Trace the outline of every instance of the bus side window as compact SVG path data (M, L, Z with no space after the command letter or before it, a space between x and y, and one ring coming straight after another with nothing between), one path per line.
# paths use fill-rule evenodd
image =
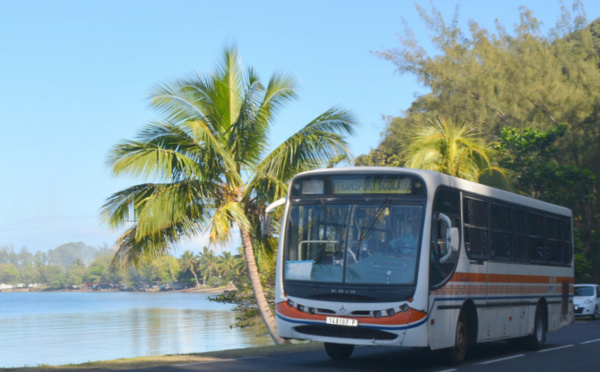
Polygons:
M460 195L458 191L442 188L437 191L434 202L433 218L431 222L430 257L430 287L434 288L442 285L452 274L458 261L458 252L454 252L448 257L448 250L450 249L447 245L448 237L446 236L449 228L453 228L460 227ZM447 226L447 222L439 218L441 214L447 216L450 221L451 226Z

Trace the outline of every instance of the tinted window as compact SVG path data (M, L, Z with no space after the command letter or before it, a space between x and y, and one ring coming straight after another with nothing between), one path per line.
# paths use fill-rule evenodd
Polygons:
M511 208L507 206L491 203L491 228L495 230L508 231L512 231L512 227Z
M434 210L439 213L443 213L447 215L453 215L460 216L460 196L459 192L447 189L439 189L436 195L434 203Z
M487 203L484 201L469 198L465 198L464 213L465 223L470 225L483 227L487 227Z
M469 258L478 259L487 258L488 254L488 234L487 227L488 221L487 206L487 202L469 197L465 197L463 203L463 212L465 220L464 237L466 251Z

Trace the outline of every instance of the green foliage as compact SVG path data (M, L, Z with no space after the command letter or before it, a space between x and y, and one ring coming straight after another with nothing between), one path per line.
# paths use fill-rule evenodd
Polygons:
M207 283L208 286L214 288L222 286L226 283L223 279L217 276L214 276L210 278Z
M87 246L82 242L75 242L64 244L48 252L48 262L51 264L55 264L64 267L70 267L75 261L80 260L85 264L89 264L97 257L99 253L98 249Z
M589 283L595 281L593 270L593 261L584 252L586 247L583 241L582 241L580 232L576 228L574 231L574 236L575 254L574 258L575 262L575 283Z
M179 261L181 270L184 277L186 273L192 273L196 286L200 286L197 273L199 264L198 260L191 251L187 250L182 256ZM188 283L190 280L188 277L187 279Z
M46 285L51 288L61 289L66 288L67 284L67 279L64 272L63 268L57 265L48 265L41 268L40 272L42 283Z
M556 157L558 149L556 145L557 141L564 136L567 131L567 125L559 125L545 132L532 128L519 129L510 127L504 127L500 135L500 141L498 145L500 165L515 172L516 177L513 182L517 190L527 195L549 201L545 194L551 191L548 188L552 179L547 177L553 173L551 168L556 168L557 164Z
M237 289L236 291L226 292L224 294L210 298L210 300L223 303L227 303L236 305L235 309L236 313L236 322L234 326L243 328L253 326L260 326L264 329L264 325L261 325L258 315L258 310L248 275L246 272L242 272L238 275L234 276L232 282ZM275 287L275 268L261 272L260 280L265 290L265 295L270 305L274 306L275 295L274 291Z
M429 13L418 6L421 17L432 32L431 40L441 54L429 56L407 26L399 47L376 53L380 57L395 63L399 72L414 74L432 92L416 98L404 118L391 121L387 134L396 134L409 129L425 115L437 115L475 124L484 136L492 140L500 135L502 128L509 126L520 129L528 127L543 130L551 129L558 123L565 123L570 131L560 144L565 162L589 168L596 174L600 174L600 164L596 161L600 156L599 135L597 125L600 113L600 92L597 88L600 84L600 51L597 31L600 19L587 26L582 5L575 1L574 18L565 7L561 18L548 36L540 35L538 21L527 8L521 7L521 22L515 28L513 35L498 23L495 34L480 27L475 21L471 21L468 33L459 28L458 11L452 22L446 22L435 8Z
M216 255L205 247L203 253L196 255L187 250L179 259L169 256L165 256L152 260L144 261L140 267L112 265L113 256L111 250L99 250L96 259L87 266L81 258L75 256L72 264L68 267L47 263L44 257L53 255L52 249L46 254L38 252L35 257L24 248L19 253L8 247L1 247L0 252L0 284L17 284L21 283L25 285L40 284L56 289L78 287L85 285L102 285L123 286L138 289L170 282L184 282L192 286L197 284L193 278L187 277L190 267L194 267L198 274L205 277L209 286L220 286L232 282L237 281L240 276L246 275L244 259L240 256L226 252ZM207 272L202 272L200 266L206 261L201 257L209 257L215 265ZM11 260L17 264L6 262Z
M476 136L476 128L465 123L457 123L438 117L434 120L429 119L426 123L413 133L410 144L406 147L403 156L407 160L406 165L411 168L417 168L431 170L477 182L482 173L500 169L493 166L490 158L494 151L491 144L486 143Z
M165 181L161 183L144 183L119 192L110 197L102 209L102 217L112 226L122 226L129 221L132 207L136 223L117 242L117 257L126 261L136 261L146 254L155 257L165 254L172 245L181 239L195 236L206 231L214 244L229 241L233 225L247 232L256 228L254 216L261 214L265 204L284 195L287 190L286 182L299 171L326 165L331 158L348 153L345 136L353 132L353 119L349 112L336 108L327 110L267 155L267 135L279 109L296 97L294 79L287 75L274 74L266 85L262 84L253 69L242 70L235 46L225 49L221 61L211 74L190 76L157 86L151 95L151 106L161 115L161 119L148 125L141 130L136 140L122 142L111 150L108 161L115 175L127 174L143 178Z
M378 52L378 56L393 63L400 73L414 75L430 91L418 97L402 117L390 118L381 144L368 154L357 158L356 165L390 165L403 164L408 160L402 155L411 144L410 135L429 117L438 116L472 124L488 142L496 142L503 137L503 148L509 152L492 158L513 172L509 173L516 191L572 208L584 247L581 253L588 260L592 260L592 274L596 281L600 278L600 212L600 202L597 197L598 181L600 174L600 133L598 126L600 117L600 18L588 24L582 4L574 0L572 13L563 5L560 19L546 36L541 33L538 21L527 7L520 7L520 21L511 32L498 22L493 31L482 28L474 19L470 21L468 30L461 30L458 10L448 23L434 7L429 12L417 5L422 19L431 32L430 40L436 49L435 55L429 55L406 22L398 47Z
M571 208L575 211L575 221L581 224L586 220L585 213L586 207L595 201L595 186L598 178L589 170L575 165L559 163L558 149L557 142L566 135L568 130L566 125L558 125L557 127L544 132L533 128L527 128L523 130L507 127L503 129L498 147L499 153L499 163L508 169L512 170L517 177L514 180L514 185L519 192L539 199ZM585 226L578 226L583 231Z
M17 284L19 277L19 272L17 268L14 264L10 263L0 263L0 283L13 284Z

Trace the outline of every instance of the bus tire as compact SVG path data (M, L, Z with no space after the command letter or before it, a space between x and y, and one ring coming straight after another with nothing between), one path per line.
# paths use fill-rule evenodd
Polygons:
M336 360L345 360L349 359L354 349L354 345L344 344L331 343L325 342L324 344L325 350L327 354L331 359Z
M469 342L469 332L468 323L464 311L461 311L458 318L457 323L455 337L455 342L454 346L446 350L446 355L447 363L451 365L456 365L460 364L465 360L468 348Z
M540 350L543 346L545 342L547 329L545 313L542 306L538 305L536 309L533 332L530 336L526 337L526 345L529 350Z

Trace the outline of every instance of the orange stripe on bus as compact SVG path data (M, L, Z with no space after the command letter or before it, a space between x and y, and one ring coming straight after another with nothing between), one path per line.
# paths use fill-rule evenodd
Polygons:
M526 275L506 274L490 274L472 273L456 272L450 281L454 282L488 283L492 284L497 283L516 283L539 284L562 284L564 281L574 285L574 277L543 276Z
M349 318L358 320L358 324L390 325L396 325L414 323L426 317L426 313L412 309L408 309L406 312L398 313L393 316L387 316L379 318L370 317L344 316L335 315L335 317L342 318ZM326 315L306 313L290 306L285 302L279 302L276 307L278 313L284 316L296 319L300 319L314 321L321 321L325 322L327 317Z

